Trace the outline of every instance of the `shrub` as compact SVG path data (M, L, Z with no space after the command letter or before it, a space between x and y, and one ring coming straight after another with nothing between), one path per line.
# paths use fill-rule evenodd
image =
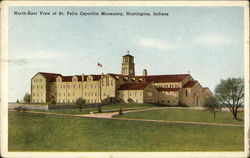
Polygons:
M28 108L20 106L19 107L15 107L14 109L19 112L24 112L28 111Z
M50 104L54 105L55 103L56 105L56 101L53 99L51 99L50 102Z

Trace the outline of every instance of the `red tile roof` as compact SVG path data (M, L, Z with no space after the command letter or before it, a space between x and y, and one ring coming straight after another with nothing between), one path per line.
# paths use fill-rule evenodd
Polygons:
M199 82L197 81L189 81L182 87L185 88L191 88L197 83Z
M62 79L63 82L68 82L72 81L72 77L74 76L63 76Z
M140 76L126 75L118 74L114 74L108 73L112 76L128 77L129 78L141 78L145 79L146 82L153 82L157 83L164 82L180 82L186 78L187 77L191 75L189 74L180 74L164 75L156 75Z
M118 90L143 90L151 83L145 82L147 83L126 83L121 86Z
M47 79L50 81L55 81L58 76L63 76L61 74L53 73L41 72L37 72L42 75Z
M72 77L74 76L63 76L63 80L64 82L68 82L72 81ZM101 77L101 75L92 75L90 76L93 76L93 81L96 81L100 79ZM77 74L78 81L82 81L82 76L78 75ZM84 81L86 81L88 76L90 75L88 75L84 75Z
M100 80L101 76L102 75L90 75L93 76L93 80L96 81L96 80Z
M178 91L182 88L155 88L159 91Z
M138 76L136 77L141 77L145 78L146 82L153 82L157 83L158 81L158 83L163 82L180 82L186 78L187 77L191 75L188 74L176 74L172 75L159 75L143 76Z

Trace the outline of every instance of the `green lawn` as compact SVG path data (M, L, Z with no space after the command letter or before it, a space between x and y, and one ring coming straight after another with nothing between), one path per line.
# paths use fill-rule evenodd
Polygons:
M244 128L240 127L211 126L201 125L187 125L160 123L141 122L131 121L117 120L103 119L85 118L61 116L34 114L13 112L9 112L9 142L8 146L10 151L243 151L243 138Z
M239 121L232 119L232 116L231 112L226 112L220 111L216 112L216 117L214 118L212 113L209 111L203 110L183 109L162 109L160 110L145 111L141 112L129 113L126 114L113 116L114 117L130 118L141 119L161 120L176 121L183 121L202 122L222 123L233 124L243 124L244 114L243 112L239 112L237 117L243 120Z
M157 105L149 104L143 104L133 103L129 104L123 103L117 103L115 104L110 104L102 106L101 108L103 112L114 111L119 111L120 107L121 108L124 110L138 109L147 108L158 107ZM57 110L48 110L48 112L60 113L67 114L89 114L91 112L97 112L97 108L82 108L81 112L80 113L79 109L73 109Z

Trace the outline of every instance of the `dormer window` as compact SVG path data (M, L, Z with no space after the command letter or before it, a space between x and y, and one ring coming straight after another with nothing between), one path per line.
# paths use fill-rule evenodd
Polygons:
M77 77L75 75L73 78L72 76L72 81L77 81Z
M57 77L56 81L59 82L63 81L61 80L63 79L59 76L60 77Z
M93 77L92 76L88 76L87 79L87 81L93 81Z

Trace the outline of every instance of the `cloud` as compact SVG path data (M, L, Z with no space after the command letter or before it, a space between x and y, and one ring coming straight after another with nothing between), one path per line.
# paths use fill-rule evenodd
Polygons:
M37 52L35 53L30 53L27 55L25 56L28 58L34 58L47 59L56 58L65 56L61 53L57 53L47 52Z
M170 48L170 46L167 42L167 41L157 39L151 38L142 38L144 39L139 39L137 42L138 45L150 48L154 48L164 50Z
M28 63L27 59L23 58L14 58L10 59L1 59L1 62L7 62L11 64L22 65L23 65Z
M229 44L233 42L232 38L226 37L221 35L209 34L204 34L202 35L201 35L193 39L193 43L198 44L209 44L224 45Z

